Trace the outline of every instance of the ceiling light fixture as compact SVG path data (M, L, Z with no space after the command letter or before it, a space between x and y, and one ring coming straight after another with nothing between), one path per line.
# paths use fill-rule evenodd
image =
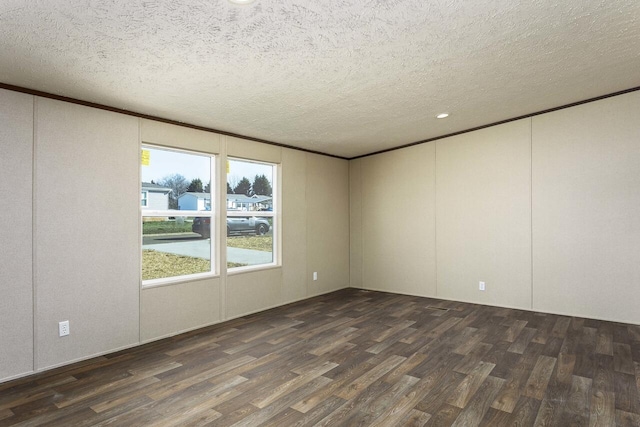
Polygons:
M231 3L239 5L246 5L254 2L256 0L227 0Z
M437 119L443 119L448 117L449 115L449 113L441 113L436 116Z

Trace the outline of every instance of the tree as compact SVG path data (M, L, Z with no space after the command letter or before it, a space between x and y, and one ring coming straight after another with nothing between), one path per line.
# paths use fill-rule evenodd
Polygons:
M252 192L257 195L272 196L272 188L271 184L265 175L256 175L254 181L252 188Z
M233 189L235 194L243 194L249 196L251 195L251 184L249 180L245 177L243 177L234 189Z
M198 178L196 178L192 180L187 189L188 192L203 192L203 186L202 181Z
M236 188L240 181L239 177L235 175L227 175L227 182L232 190L235 188Z
M189 186L189 185L185 177L179 174L174 174L163 177L159 182L159 184L172 190L169 196L169 209L178 209L178 197L186 192Z
M204 188L204 192L209 193L211 192L211 182L209 182L209 184L208 182Z
M230 184L229 183L228 181L227 184L227 194L233 194L233 190Z

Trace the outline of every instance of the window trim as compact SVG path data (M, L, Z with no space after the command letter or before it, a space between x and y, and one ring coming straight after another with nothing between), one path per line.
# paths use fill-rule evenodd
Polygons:
M140 281L142 289L146 289L190 282L211 278L219 277L217 257L217 225L219 216L215 208L217 204L214 201L217 194L217 162L220 155L216 154L181 148L177 148L142 142L140 150L153 149L205 157L209 158L210 168L209 172L211 185L208 192L211 202L211 209L202 211L194 210L173 210L143 209L143 206L139 206L139 218L140 224L142 224L145 217L210 217L210 259L209 261L210 271L204 272L160 278L143 280L142 276L144 247L143 242L144 235L141 225L140 232ZM139 186L142 187L142 177L140 172Z
M225 267L228 276L248 272L277 268L282 266L280 249L281 235L281 214L280 195L281 189L280 185L281 163L272 162L235 156L227 156L226 161L236 161L259 164L272 167L272 178L271 182L272 190L272 211L229 211L227 206L226 193L223 207L225 223L225 230L221 232L221 238L224 233L224 251L228 250L228 237L226 233L226 218L254 216L255 217L272 218L272 262L268 263L234 267L227 267L228 263L228 252L225 258L226 262ZM227 183L229 174L225 174Z

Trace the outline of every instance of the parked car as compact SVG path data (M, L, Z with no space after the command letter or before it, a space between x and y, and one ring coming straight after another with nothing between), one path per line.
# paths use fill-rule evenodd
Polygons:
M265 235L270 229L270 224L265 218L249 217L227 217L227 235L238 234L248 234ZM192 226L192 231L206 238L210 237L210 226L211 218L207 217L195 217Z

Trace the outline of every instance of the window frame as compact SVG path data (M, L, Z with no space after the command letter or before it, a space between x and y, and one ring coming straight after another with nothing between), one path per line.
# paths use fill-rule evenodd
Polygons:
M224 229L221 226L221 236L225 235L224 244L224 248L226 252L225 265L227 275L231 275L260 270L264 270L282 267L280 254L281 224L280 219L281 215L280 200L280 184L281 164L273 162L251 158L236 156L226 156L226 162L235 161L258 164L272 167L271 187L272 187L272 211L229 211L227 198L225 193L225 202L223 206L225 220ZM235 267L228 267L228 236L226 232L226 218L245 217L251 216L261 218L272 218L272 261L269 263L258 264ZM227 183L229 178L229 173L225 174Z
M142 204L140 207L139 221L140 225L140 255L141 259L140 268L140 280L142 289L165 286L174 284L194 281L218 276L216 252L218 216L214 201L217 194L217 163L219 155L215 154L182 148L178 148L148 143L142 143L140 147L140 154L144 149L152 149L178 153L205 157L209 158L210 166L210 176L209 195L211 202L211 209L202 211L197 210L161 209L143 209ZM153 279L143 280L142 275L143 265L144 261L143 256L144 246L143 242L144 236L142 226L145 217L206 217L210 218L210 258L209 263L210 267L209 271L197 273ZM139 184L142 189L142 175L140 171Z

